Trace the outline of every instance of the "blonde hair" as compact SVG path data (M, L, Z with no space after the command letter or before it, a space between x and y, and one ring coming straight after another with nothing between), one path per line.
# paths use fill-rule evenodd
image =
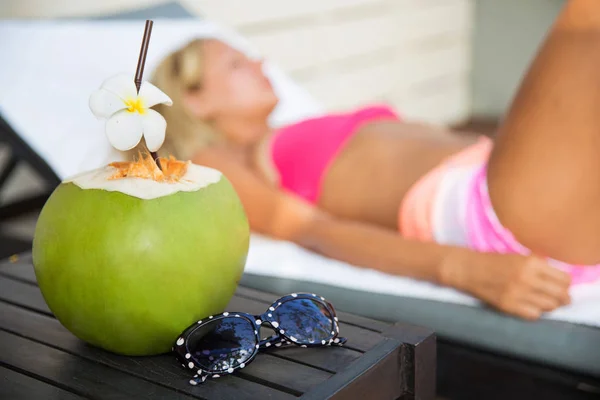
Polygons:
M158 153L162 156L172 155L181 160L190 160L198 150L215 142L218 138L217 133L209 121L202 120L191 113L186 106L184 101L186 94L192 91L201 90L203 81L204 53L203 39L195 39L180 49L166 57L155 70L151 79L153 83L173 100L173 106L157 105L154 109L164 116L167 122L167 129L165 141Z

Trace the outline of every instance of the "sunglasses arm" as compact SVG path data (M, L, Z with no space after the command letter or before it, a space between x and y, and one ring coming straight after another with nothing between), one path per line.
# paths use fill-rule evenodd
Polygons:
M277 333L266 339L262 339L259 343L259 348L262 350L272 348L274 347L277 348L284 346L287 346L291 344L291 342L287 341L283 336L278 333Z
M194 376L189 382L190 384L195 386L199 384L201 384L205 382L209 376L208 374L202 373L200 374L194 375Z

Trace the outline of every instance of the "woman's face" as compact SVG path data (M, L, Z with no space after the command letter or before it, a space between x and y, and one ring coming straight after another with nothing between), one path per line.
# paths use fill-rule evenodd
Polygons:
M254 121L258 119L266 119L276 105L278 100L270 82L263 72L261 60L252 60L242 53L217 40L208 40L203 43L205 59L202 89L199 94L202 98L202 104L207 113L206 117L216 120L233 119L240 121Z

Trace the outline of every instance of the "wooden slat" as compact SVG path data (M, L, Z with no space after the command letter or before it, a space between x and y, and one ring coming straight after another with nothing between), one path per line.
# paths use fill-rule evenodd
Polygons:
M306 16L314 17L327 12L334 12L339 9L373 4L375 6L386 2L379 0L307 0L299 1L261 0L253 0L249 2L245 0L183 0L186 6L199 14L235 27L242 27L254 24L293 19Z
M470 69L469 45L465 44L466 37L458 35L439 39L440 43L432 41L426 49L415 47L400 47L395 50L391 49L387 53L370 55L364 59L354 59L343 65L331 67L331 72L302 79L302 84L314 96L322 101L329 109L342 110L372 102L387 101L403 97L409 102L417 102L424 96L434 93L439 94L444 92L435 88L437 80L455 77L456 82L464 92L468 91L469 83L462 78L467 75ZM446 102L450 103L455 100L449 96Z
M28 259L24 256L21 262L0 264L0 301L0 326L0 342L7 342L12 353L4 356L14 362L21 359L22 345L16 352L11 349L22 342L30 343L42 349L42 354L48 351L56 352L69 361L70 368L85 369L85 365L72 367L76 363L90 363L98 368L107 368L111 373L98 372L94 375L101 384L112 373L127 379L133 379L154 384L163 389L173 389L188 396L208 399L219 398L285 398L306 394L337 392L349 398L357 391L367 393L372 384L380 374L370 367L374 357L379 359L381 347L386 340L380 332L389 330L390 324L359 317L352 318L351 324L341 323L341 334L349 338L349 345L343 348L307 349L292 347L263 353L251 364L236 375L230 376L195 387L188 385L189 373L181 368L170 355L154 357L129 357L119 356L87 345L76 338L52 317L37 287L32 265L22 263ZM261 314L278 296L241 287L228 306L229 310ZM44 365L38 369L28 370L32 375L78 393L88 395L72 382L61 376L59 381L53 380L54 376L40 375L41 370L47 371L48 366ZM397 392L397 386L381 384L379 388L385 387L385 395ZM10 364L13 368L22 369L25 364L11 364L0 355L0 363ZM112 385L108 390L112 398L122 398L121 394L113 391ZM78 385L93 378L85 376L76 377ZM397 364L397 357L392 357L390 367ZM6 341L2 334L9 335L13 338ZM49 359L57 359L57 355L53 353ZM360 324L367 325L370 329L363 329ZM382 382L391 383L387 376ZM116 389L120 386L112 381ZM384 366L384 372L390 368Z
M341 335L349 339L347 348L337 348L327 349L328 353L322 353L322 349L279 349L273 354L291 361L297 361L307 365L335 372L343 370L350 362L360 357L360 353L350 349L354 349L364 352L372 348L382 340L382 335L372 330L363 329L359 324L381 330L388 328L390 324L355 316L351 317L347 314L342 312L340 324ZM50 315L51 313L38 288L34 286L35 280L32 267L25 265L10 265L0 269L0 274L25 281L31 284L0 279L0 298L11 303ZM226 309L233 311L242 311L261 315L278 296L261 294L260 292L245 288L238 288L246 297L234 297ZM343 321L344 317L351 319L356 324L348 324ZM300 386L294 385L291 389L302 391ZM242 375L254 371L250 368L243 371ZM301 374L308 373L300 368L296 373ZM335 357L329 357L329 352L334 353ZM324 378L324 375L319 374L320 378Z
M395 81L397 89L408 90L410 95L418 96L420 87L441 76L459 75L466 75L471 68L470 59L470 47L465 41L465 37L461 35L451 37L439 38L429 43L428 49L407 47L398 49L394 63L394 70L397 75ZM435 42L439 39L439 43Z
M392 99L392 104L400 110L407 119L424 120L430 123L449 124L459 122L467 117L470 100L469 93L465 87L460 81L461 77L449 77L448 80L453 82L441 83L440 88L438 93L426 93L421 96L400 94Z
M31 258L25 252L23 256L20 254L13 256L15 261L10 261L6 260L0 263L0 277L3 276L25 282L37 286L37 282L34 269L31 263Z
M384 340L378 346L344 371L330 379L327 383L302 396L302 399L311 400L317 400L328 398L333 392L335 399L344 400L363 399L376 400L399 399L404 392L400 376L399 351L398 342L394 340ZM433 397L423 397L423 399L433 399Z
M473 4L471 0L313 0L291 3L274 0L257 0L250 3L244 0L219 0L189 1L189 6L209 17L240 30L262 53L289 73L330 111L338 111L373 102L390 102L394 104L424 103L409 110L409 114L428 121L446 124L461 120L468 115L470 105L468 95L469 82L461 82L464 95L460 95L461 104L451 107L441 107L437 103L456 104L456 92L440 91L435 95L439 100L424 99L434 95L420 93L421 86L442 76L466 74L470 67L470 41L472 29ZM436 107L427 107L434 102Z
M41 0L18 0L20 1L0 2L0 18L44 18L77 17L89 17L92 15L108 15L117 14L124 10L126 11L144 7L148 7L154 4L166 3L169 0L117 0L89 1L62 1L58 7L56 3Z
M160 400L180 398L192 398L175 391L115 370L101 364L95 363L4 331L0 331L0 362L28 372L34 376L50 381L84 396L95 397L101 394L102 398L107 400L130 399L150 400L155 399Z
M19 256L17 264L0 264L0 275L18 279L36 286L36 280L33 268L30 262L31 259L28 253ZM381 332L387 329L391 324L384 322L343 312L336 312L341 322L347 324L375 332ZM258 291L247 287L239 286L236 293L237 296L253 300L265 306L270 305L280 295ZM256 312L261 314L266 308L261 311ZM257 306L256 310L261 310Z
M325 359L323 355L310 354L323 349L301 349L305 352L296 352L284 353L279 357L274 357L266 354L255 361L247 368L240 372L240 376L251 378L259 378L254 367L262 365L263 359L270 363L276 364L278 369L285 368L290 374L306 376L304 381L290 381L284 376L279 377L271 382L281 386L301 393L317 381L326 379L331 375L324 371L312 369L307 366L323 368L333 372L343 369L349 359L359 358L360 353L350 355L347 349L335 348L332 350L340 352L340 357L335 357L327 360L327 367L320 367L321 357ZM51 312L37 287L32 285L6 279L0 279L0 300L51 316ZM354 326L341 323L340 327L342 334L349 338L348 348L366 351L382 340L381 335L371 331L363 330ZM231 311L242 311L259 314L265 311L265 304L257 301L238 298L234 298L230 304ZM298 361L307 365L296 364L292 361ZM281 361L280 357L286 359Z
M201 398L219 398L219 396L228 396L250 400L265 395L275 399L288 399L290 395L281 391L233 376L219 379L224 382L228 381L229 385L220 385L218 381L209 381L198 387L190 386L188 381L192 374L188 371L183 369L170 354L166 355L147 357L129 357L116 355L84 344L64 328L56 319L25 310L21 308L0 302L0 329L8 329L20 335L60 349L71 354L75 354L83 358L162 385L174 388L179 391ZM253 363L247 369L252 370Z
M27 375L22 374L4 367L0 366L0 399L13 400L51 399L71 400L84 399L83 397L35 379Z
M458 5L470 7L470 0L307 0L300 2L282 2L278 0L254 0L250 3L244 0L182 0L186 6L198 14L243 30L247 27L258 25L268 27L270 23L279 26L296 25L302 22L315 24L321 22L333 24L337 21L346 19L350 16L355 19L362 14L388 13L404 14L408 15L420 12L434 12L438 8ZM450 14L448 20L452 21Z
M358 18L337 21L333 20L323 26L323 32L315 46L325 46L324 51L327 56L320 61L344 60L351 57L355 59L360 56L368 57L383 49L388 49L388 61L393 59L397 52L395 49L411 48L415 56L420 49L429 50L422 44L437 36L460 36L463 44L468 45L470 39L469 34L470 30L468 6L468 0L447 0L440 3L416 6L395 4L391 10L380 8L381 13L372 15L367 14ZM289 30L287 34L292 35L295 30Z
M402 29L402 25L398 23L398 19L397 15L388 13L382 13L382 15L369 16L355 20L343 21L326 25L321 40L327 45L327 57L324 61L336 60L371 53L379 49L388 48L392 48L397 45L399 36Z
M48 307L38 287L33 285L10 279L0 275L0 300L22 307L24 307L52 317L52 313Z
M269 31L262 33L247 35L249 40L255 45L260 53L266 56L286 71L291 73L313 67L320 67L335 61L363 55L367 56L381 49L392 48L398 43L399 26L394 15L389 14L331 24L311 26L302 25L297 27L283 30L275 34ZM393 49L390 53L390 57L394 56Z
M331 373L318 369L307 366L285 359L273 356L263 353L256 357L252 363L237 373L242 377L257 380L261 382L267 382L271 385L275 384L275 387L279 387L293 390L298 395L308 391L314 387L328 380L332 375Z
M259 52L271 61L275 63L288 73L309 68L323 63L323 60L327 58L327 48L324 41L325 29L320 26L300 26L293 29L284 30L276 34L269 32L262 34L247 35L251 43L256 47Z
M394 11L398 17L397 23L399 24L401 29L398 39L398 44L420 40L424 38L454 32L468 32L471 28L471 6L469 0L443 0L431 5L424 4L407 13L401 4L397 4Z
M296 359L304 364L318 366L319 356L310 353L319 350L313 349L304 349L304 353L288 353L291 355L283 359L266 355L260 357L247 368L240 372L240 376L255 379L261 378L261 371L269 368L286 371L286 375L276 376L271 373L272 383L299 393L303 392L314 385L328 378L330 374L324 371L292 362ZM37 287L30 284L26 284L19 281L0 280L0 299L30 309L49 315L52 314ZM25 280L35 279L31 273L23 273L27 268L12 266L11 270L20 272L11 274ZM359 357L360 353L349 356L350 350L334 348L346 357L335 358L332 360L347 360ZM365 348L371 347L375 340L380 340L379 336L372 335L359 343ZM233 304L239 306L241 311L248 310L248 301L234 301ZM344 365L340 362L335 366L330 362L327 369L334 371L341 369ZM266 308L260 303L250 301L250 305L262 311ZM292 376L303 376L302 380L288 379ZM6 269L4 269L6 277Z
M2 268L6 266L15 265L31 265L32 258L31 253L32 252L23 252L25 253L15 254L13 257L5 259L0 260L0 271L2 271Z
M270 383L271 382L281 388L286 388L298 393L302 393L309 388L318 383L328 378L331 374L324 371L283 359L264 354L245 369L240 372L240 376L256 379L261 379L261 371L270 368L278 370L285 370L287 374L269 374ZM17 281L13 281L8 279L0 279L0 300L46 314L52 315L37 287ZM302 380L291 379L294 376L303 376ZM246 306L242 311L248 309ZM242 306L246 305L245 301Z
M162 389L173 388L178 392L197 398L276 398L287 398L304 394L316 399L323 394L337 393L339 398L353 398L358 393L367 398L379 376L381 383L376 385L384 398L396 397L399 380L393 381L400 373L391 371L398 366L398 356L393 356L386 362L376 362L382 354L381 349L390 334L391 324L360 317L346 316L351 322L341 324L342 335L348 337L350 345L344 348L304 349L293 347L262 354L251 364L237 375L230 376L195 387L188 386L186 372L168 355L153 357L123 357L86 345L71 334L51 315L37 287L32 266L25 255L13 263L0 263L0 364L9 364L16 370L24 369L25 363L10 364L4 359L22 360L23 347L16 344L32 343L36 353L41 347L43 356L49 350L56 353L47 358L62 361L78 371L87 367L73 364L90 363L98 368L109 368L111 374L156 385ZM227 308L258 314L264 312L277 296L241 287ZM72 382L59 375L60 380L53 380L55 373L39 374L49 369L47 364L28 370L32 376L71 390L78 394L88 394L80 391L78 386L69 386ZM405 338L405 328L394 325L394 329L401 329L401 335L390 335L396 339L405 339L415 353L418 345L423 350L432 350L435 358L435 346L425 346ZM428 368L429 363L408 366L415 379L407 379L415 388L421 387L414 382L426 382L427 373L415 375L413 369ZM108 398L129 398L113 390L120 384L111 381ZM75 376L78 384L86 384L92 376ZM99 372L94 375L101 384L108 375ZM5 339L4 335L10 335L12 342ZM394 347L405 340L395 341ZM363 355L354 349L368 352ZM345 313L339 313L340 319L344 318ZM428 335L417 332L419 337ZM267 392L262 385L269 385ZM383 377L386 372L393 375ZM183 398L181 393L175 398ZM3 349L4 342L9 344Z
M359 69L347 71L338 71L335 73L323 75L316 79L303 82L303 84L310 93L321 101L329 110L340 110L354 107L364 103L371 102L383 94L388 92L398 77L392 78L394 71L394 67L393 63L383 63L378 65L366 66Z
M363 353L343 347L327 347L319 349L311 349L309 350L295 346L288 346L290 347L278 349L271 354L276 356L296 361L300 361L311 366L315 366L333 373L337 373L346 369L348 365L357 360L363 355Z
M0 195L2 194L2 190L4 186L8 180L13 174L17 166L19 161L14 154L9 154L7 161L0 163Z
M311 67L320 67L332 61L362 55L366 57L380 49L391 48L389 59L393 58L393 47L432 36L461 31L467 37L470 30L470 4L468 0L421 1L343 0L314 0L285 5L278 0L262 0L251 4L241 0L227 0L218 2L195 3L199 10L212 19L216 19L237 28L267 57L278 63L287 73ZM249 24L255 27L249 30L244 28ZM242 10L237 13L231 13L232 9Z
M12 255L16 252L26 251L31 248L31 240L24 240L17 237L9 232L6 232L6 230L0 230L0 258L8 257Z

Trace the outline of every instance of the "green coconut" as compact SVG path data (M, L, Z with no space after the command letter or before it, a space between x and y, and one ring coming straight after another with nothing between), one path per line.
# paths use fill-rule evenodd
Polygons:
M249 224L241 202L229 181L217 170L190 164L182 178L174 182L132 177L114 179L115 168L110 166L79 175L60 184L47 201L40 214L33 243L33 261L38 284L49 307L59 321L77 337L90 344L115 353L130 355L150 355L168 352L180 333L195 321L223 311L232 297L243 272L249 245Z

